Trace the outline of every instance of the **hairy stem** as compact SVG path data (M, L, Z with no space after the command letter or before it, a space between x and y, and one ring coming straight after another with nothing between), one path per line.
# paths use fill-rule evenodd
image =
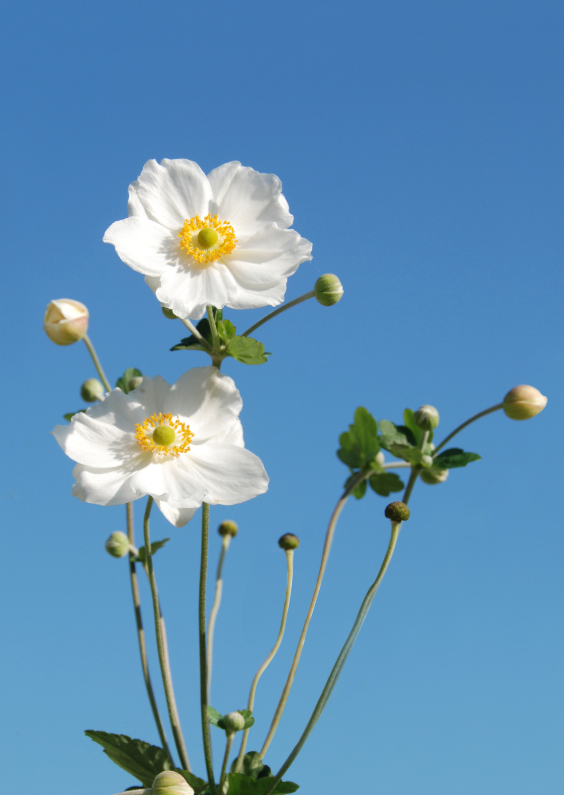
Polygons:
M206 644L206 595L207 573L209 528L209 506L205 501L202 505L202 531L200 577L199 590L199 648L200 670L200 687L201 719L204 753L209 784L211 795L216 795L217 791L214 776L209 721L207 710L208 702L208 690L207 653Z
M207 659L208 671L207 675L208 687L208 704L210 700L212 670L213 654L213 640L216 620L220 607L221 603L223 583L222 576L222 570L225 556L230 544L231 536L227 535L222 537L222 546L217 569L216 578L215 596L211 611L208 625L207 644Z
M221 772L218 790L221 794L223 791L223 785L225 780L226 774L227 765L234 737L234 733L229 733L231 734L227 734L225 752Z

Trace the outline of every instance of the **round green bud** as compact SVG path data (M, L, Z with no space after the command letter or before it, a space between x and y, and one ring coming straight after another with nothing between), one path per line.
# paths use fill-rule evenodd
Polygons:
M335 304L342 298L344 291L341 283L338 277L333 274L324 274L318 278L314 285L315 297L318 302L324 306L331 306Z
M435 407L428 405L423 405L414 414L415 423L424 430L429 431L433 430L439 425L439 413Z
M410 511L407 505L400 501L395 501L388 505L385 510L385 516L393 522L397 523L408 520L410 516Z
M208 249L214 246L217 242L219 238L217 231L213 228L204 228L199 231L198 236L198 243L203 249Z
M95 378L90 378L83 383L80 390L80 395L85 402L92 403L101 400L105 393L103 385Z
M243 730L246 722L244 716L239 712L232 712L225 715L222 719L223 725L227 733L230 734Z
M440 469L431 467L427 469L423 469L420 474L421 480L425 483L429 485L433 485L437 484L442 483L448 478L449 473L449 469Z
M158 445L163 446L169 446L174 442L175 438L175 433L173 429L169 426L165 425L159 425L154 429L152 436L153 441Z
M105 547L108 553L114 557L119 558L123 557L129 553L130 549L130 545L128 537L122 531L116 531L110 535L105 544Z
M282 536L279 540L278 543L281 548L287 551L297 549L300 543L298 538L295 534L287 533Z
M173 771L164 771L156 776L153 782L152 789L152 795L193 795L194 790L181 775Z
M128 393L134 390L142 384L143 380L143 376L133 376L128 380L127 385Z
M234 521L226 520L220 524L218 530L219 534L223 537L228 536L235 537L238 532L238 526Z
M161 309L164 316L168 319L178 319L178 318L172 310L162 305Z
M545 407L547 403L547 397L543 396L537 388L527 385L519 385L510 390L506 395L503 402L503 410L508 417L514 420L524 420L532 418L541 412Z

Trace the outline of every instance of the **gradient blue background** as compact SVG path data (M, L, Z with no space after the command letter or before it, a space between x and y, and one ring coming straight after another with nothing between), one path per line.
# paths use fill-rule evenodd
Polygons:
M299 296L324 272L337 272L346 288L343 302L330 310L309 302L276 319L257 335L275 355L263 367L224 364L243 394L246 444L263 459L272 481L268 494L241 506L212 509L212 526L229 517L241 525L225 566L224 603L218 620L212 704L222 712L244 707L253 674L275 640L283 598L284 558L275 541L288 530L300 536L290 617L284 646L259 686L251 748L260 747L292 657L315 579L326 524L347 472L335 455L337 440L360 403L379 417L399 421L404 408L432 402L441 412L440 437L471 414L500 401L511 386L530 382L550 398L546 412L526 424L491 415L459 436L460 444L484 457L437 487L417 484L396 557L329 706L289 775L307 793L373 792L388 795L555 795L563 790L564 700L562 482L562 109L564 7L559 2L481 0L446 2L215 2L22 2L4 6L0 53L2 64L2 189L3 339L1 702L2 787L52 795L109 795L135 783L81 733L89 727L158 741L141 679L126 562L110 559L102 546L110 532L123 527L124 509L84 505L70 496L72 465L48 433L65 412L80 408L79 383L95 374L84 345L56 348L40 330L44 308L51 298L72 297L89 305L92 337L112 382L130 365L173 381L189 367L207 364L204 354L168 353L184 329L163 318L151 290L101 240L107 226L126 215L127 188L149 158L191 158L207 170L232 159L281 177L298 232L313 241L314 259L289 280L287 298ZM287 712L266 761L278 768L301 732L387 545L386 500L371 494L346 506ZM196 605L199 518L177 531L155 511L152 537L173 537L156 561L182 720L194 771L203 775L198 716ZM242 330L262 314L227 312ZM211 568L215 568L220 539L213 532ZM146 624L150 627L149 593L143 589ZM223 750L215 734L216 763Z

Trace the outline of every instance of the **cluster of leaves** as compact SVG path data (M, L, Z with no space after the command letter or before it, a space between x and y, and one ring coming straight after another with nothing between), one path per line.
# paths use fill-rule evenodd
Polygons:
M223 722L223 716L218 711L207 705L207 711L210 724L224 730L226 728ZM252 712L249 710L238 710L237 712L243 716L245 720L244 731L254 725L255 720L252 716Z
M478 454L466 452L459 448L452 448L441 453L434 457L433 432L429 433L425 444L421 445L423 432L415 422L413 409L404 410L404 425L397 425L387 420L377 421L365 408L359 407L355 412L353 424L340 437L340 448L337 452L339 459L348 466L351 473L345 484L346 489L358 476L362 472L371 474L356 485L351 493L359 500L365 495L368 483L377 494L387 497L393 492L399 492L404 488L404 484L398 475L385 470L377 454L385 450L416 468L426 468L441 470L465 466L469 463L481 459Z
M133 739L129 736L89 730L84 733L102 747L106 755L117 765L135 778L145 788L150 788L155 777L160 773L167 770L174 770L181 775L194 790L195 795L210 795L209 785L206 781L187 771L174 767L163 749L138 739ZM236 762L232 766L232 771L227 775L228 795L263 795L272 784L273 777L270 768L262 763L260 756L256 751L245 754L241 773L232 772ZM274 791L275 795L283 795L296 792L299 786L292 782L280 782ZM222 716L217 713L219 717L214 725L219 725ZM242 715L248 711L241 710Z
M142 377L142 372L136 368L129 368L124 371L123 376L119 377L116 382L116 387L118 387L126 394L133 390L130 387L130 380L135 377ZM70 422L73 416L78 413L85 413L87 409L83 408L75 412L70 412L63 415L64 419Z
M234 358L241 363L249 365L257 365L267 362L267 356L273 355L265 351L263 343L249 337L240 336L236 335L236 328L230 320L223 318L223 310L213 308L213 314L220 340L221 350L221 356ZM198 339L193 334L171 348L172 351L185 350L193 350L198 351L205 350ZM210 345L214 345L209 321L206 317L199 321L196 327L201 335Z

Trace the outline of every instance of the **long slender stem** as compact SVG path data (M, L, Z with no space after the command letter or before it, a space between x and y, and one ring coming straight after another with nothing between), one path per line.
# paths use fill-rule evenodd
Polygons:
M230 733L232 734L227 734L225 751L223 761L219 783L219 793L223 793L223 786L225 778L227 765L234 737L234 733Z
M162 746L174 768L174 762L171 755L166 736L156 701L150 676L147 654L145 636L142 619L138 581L134 557L130 554L129 561L129 568L134 608L143 676L148 696ZM134 546L135 542L133 516L133 504L129 502L126 506L127 532L130 544Z
M181 319L182 322L195 338L199 340L203 347L208 350L211 350L211 346L208 341L204 338L194 325L189 319Z
M262 675L274 658L283 640L291 596L293 576L293 563L294 549L285 550L287 565L287 575L285 597L279 633L274 646L264 662L260 667L257 672L252 683L248 703L248 710L253 711L256 691L258 683ZM239 772L244 758L248 736L250 729L248 728L244 731L237 761L236 772Z
M208 704L210 700L212 670L213 654L213 642L216 619L220 608L221 603L223 583L222 576L222 570L225 556L230 544L231 536L227 535L222 537L222 546L219 559L216 576L216 583L214 600L208 624L207 643L207 658L208 672L207 676L208 684Z
M289 309L315 296L315 291L311 291L281 306L247 329L241 336L247 336L255 330L276 316Z
M209 507L208 503L202 503L202 531L199 597L199 645L201 718L204 753L211 795L216 795L217 791L214 778L211 742L207 709L208 678L207 665L206 632L206 595L209 525Z
M117 795L152 795L153 791L151 787L147 789L135 789L126 791L121 793L117 793Z
M339 516L350 494L358 484L370 474L361 470L351 482L339 500L334 510L329 523L326 535L319 572L311 601L288 677L274 715L271 725L260 754L263 759L274 736L284 710L293 682L305 642L308 629L319 593L330 552L334 534Z
M394 552L396 545L401 523L391 523L391 536L385 556L375 581L369 589L363 601L351 631L328 678L325 686L307 725L298 742L278 772L269 789L265 791L264 795L269 795L273 792L285 773L298 755L322 713L342 671L370 608L371 604L385 574Z
M106 390L109 392L111 391L111 387L106 377L92 343L87 334L82 338L90 354L95 366L99 376Z
M445 438L434 450L433 457L435 457L438 453L453 437L470 424L479 419L487 415L503 408L503 403L500 403L476 414L460 425Z
M152 560L149 524L151 510L153 503L153 498L149 496L147 502L144 518L144 540L146 553L147 567L152 596L157 645L159 660L171 726L177 749L183 769L190 771L190 768L177 712L172 681L169 671L167 651L163 636L160 607L157 587Z

